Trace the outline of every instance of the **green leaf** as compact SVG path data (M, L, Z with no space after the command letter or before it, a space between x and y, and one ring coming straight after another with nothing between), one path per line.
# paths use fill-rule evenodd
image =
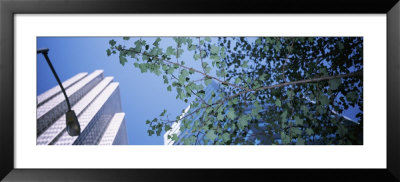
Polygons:
M238 102L238 98L236 98L232 100L233 105L234 104L237 104Z
M204 58L206 56L206 52L203 50L201 50L200 53L200 57Z
M173 142L174 141L178 141L179 139L177 135L178 134L173 134L172 137Z
M205 37L204 40L208 42L211 42L211 38L209 37Z
M215 131L213 130L209 130L205 136L207 138L213 141L213 139L214 141L216 137L217 139L217 135L215 135Z
M280 46L276 45L274 45L275 51L278 52L280 51Z
M344 46L342 42L338 42L339 49L342 50L344 49Z
M231 120L234 120L236 116L235 112L233 108L229 108L228 115L227 113L227 118Z
M341 83L341 79L340 78L336 78L336 79L329 80L330 89L332 90L336 90L340 85Z
M358 97L356 93L354 92L348 92L346 95L346 97L349 101L353 102L357 102L356 101Z
M242 81L241 80L238 76L235 80L235 84L238 84Z
M190 45L188 48L189 52L190 51L196 50L197 46L195 45Z
M226 57L225 51L225 47L222 47L221 50L220 55L222 59L225 59Z
M244 63L240 66L243 68L248 68L248 61L244 61Z
M150 120L146 120L146 124L149 124L150 122Z
M178 58L183 54L184 50L182 49L178 49L177 52L177 58Z
M219 50L219 47L215 46L216 45L211 45L211 53L214 54L218 54Z
M164 116L167 111L167 110L164 109L162 113L161 112L160 116Z
M326 110L323 106L319 105L317 107L317 112L321 113L322 114L326 113Z
M219 112L217 116L217 120L219 121L223 121L224 117L222 113Z
M193 74L194 73L194 69L192 68L189 69L189 74Z
M157 38L153 44L153 45L157 47L158 46L160 41L162 40L160 39L162 38L158 37Z
M174 71L175 70L174 67L170 67L167 71L167 74L172 74Z
M167 71L168 69L167 65L163 64L162 67L163 71Z
M111 55L111 51L112 50L108 49L105 51L107 52L107 56L110 56Z
M181 75L184 77L188 76L189 74L189 73L186 69L182 69L181 71Z
M202 65L203 69L204 68L208 66L208 63L207 62L203 62Z
M290 99L294 96L294 92L291 90L287 90L287 94Z
M256 45L261 45L261 38L257 38L255 42Z
M275 104L276 106L281 107L281 103L280 99L276 99Z
M116 44L116 41L112 39L112 40L109 41L109 43L112 47L113 46Z
M263 74L258 78L262 81L264 81L266 78L267 74Z
M147 72L147 67L148 69L147 64L139 64L139 67L141 71L141 73L143 73Z
M159 130L156 131L157 136L161 136L160 135L162 131L162 128L161 127L157 129Z
M208 65L205 69L205 73L209 73L211 69L210 65L209 67Z
M315 134L314 133L314 132L311 128L307 128L306 130L306 134L309 135Z
M200 58L200 54L194 54L193 58L196 60L199 60Z
M171 46L169 46L166 51L166 53L168 56L176 54L175 53L175 49Z
M134 42L135 46L137 47L141 47L142 45L142 44L141 40L138 40Z
M299 116L295 116L295 121L296 125L302 126L303 124L303 118L302 120Z
M141 44L142 46L146 45L146 41L145 40L141 40Z
M319 102L320 101L322 105L328 105L329 104L329 100L327 96L323 95L322 94L319 98Z
M304 113L305 114L307 114L309 111L308 107L304 105L303 106L302 104L301 109Z
M248 124L248 121L252 120L250 119L252 118L248 115L241 115L239 119L238 126L242 131Z
M185 145L189 145L190 143L189 138L184 138L182 139L184 144Z
M281 122L284 123L287 121L287 116L288 112L289 111L285 110L284 111L281 115Z
M173 90L171 88L171 86L170 84L167 88L168 92L169 91Z
M328 76L328 73L326 68L321 68L319 69L320 73L322 73L323 76Z
M290 130L293 136L297 136L301 135L302 131L297 127L291 127L291 129Z
M305 140L301 138L297 138L296 145L304 145L305 144Z
M205 85L208 86L212 81L212 79L206 78L204 80Z
M123 37L123 40L129 40L131 38L127 37Z
M144 61L146 61L150 58L146 55L142 55L142 60Z
M224 133L222 136L223 141L226 142L230 140L230 134L228 133Z
M127 58L121 55L119 56L120 64L124 66L124 65L127 61Z
M172 129L170 125L165 125L164 130L167 131L171 129Z
M285 144L283 145L288 144L290 143L290 137L283 132L281 132L281 140L282 144Z

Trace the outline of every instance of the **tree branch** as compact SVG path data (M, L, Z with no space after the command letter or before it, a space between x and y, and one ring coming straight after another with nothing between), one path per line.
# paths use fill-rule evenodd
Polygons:
M334 79L337 78L342 78L356 76L364 74L362 72L362 71L352 73L339 75L329 76L322 77L310 79L302 80L298 81L288 82L283 83L269 86L263 87L261 87L257 89L247 91L243 91L233 95L225 98L216 102L215 102L208 106L202 107L197 108L196 110L181 118L182 119L186 118L186 117L190 116L200 110L205 108L210 107L217 104L223 103L228 100L232 99L242 94L253 91L259 91L273 88L277 88L290 85L302 84L306 83L315 82L321 81Z
M322 77L309 79L303 80L298 81L288 82L283 83L269 86L261 87L253 90L245 91L240 92L229 97L226 98L230 99L242 94L253 91L259 91L273 88L277 88L290 85L302 84L306 83L315 82L321 81L334 79L337 78L342 78L354 76L361 75L363 74L362 71L352 73L339 75L329 76Z
M210 104L206 103L206 101L195 93L194 91L190 89L190 91L204 103L204 104L208 105ZM175 75L171 74L174 79L178 80L178 79Z
M172 62L168 60L162 60L162 61L172 64L179 66L188 70L193 70L191 71L199 73L201 74L208 78L213 79L225 85L227 85L237 88L244 90L251 91L251 89L246 88L235 85L225 81L223 81L215 77L208 75L207 74L195 69L191 68L188 67L183 65Z
M193 70L191 71L196 72L201 74L208 78L213 79L225 85L227 85L244 90L246 90L250 91L250 89L238 86L225 81L223 81L215 77L209 75L204 72L202 72L193 68L190 68L186 66L182 65L178 63L175 63L171 61L163 59L161 59L157 56L150 55L146 53L139 52L132 50L133 51L138 54L147 55L145 56L152 57L154 59L155 59L166 62L170 64L176 65L180 67L184 68L188 70Z

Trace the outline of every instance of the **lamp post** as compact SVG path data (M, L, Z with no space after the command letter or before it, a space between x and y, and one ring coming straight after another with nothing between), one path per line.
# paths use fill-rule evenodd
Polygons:
M79 122L75 113L72 109L71 111L71 106L69 100L67 96L64 88L52 64L51 64L50 60L48 56L49 49L47 48L43 49L39 49L37 50L37 54L43 54L49 66L59 85L60 86L66 100L67 106L68 106L68 110L66 113L66 129L67 131L70 136L77 136L80 134L81 130Z

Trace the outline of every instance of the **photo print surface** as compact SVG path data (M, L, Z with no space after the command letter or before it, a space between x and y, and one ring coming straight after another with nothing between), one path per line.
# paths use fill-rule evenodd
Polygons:
M37 50L48 49L46 53L37 53L37 145L363 145L363 37L146 37L133 36L129 37L37 37ZM79 134L72 136L70 130L79 128ZM56 74L58 75L63 88L57 83ZM53 65L56 75L52 71L49 64ZM76 121L79 125L71 125L72 121ZM71 117L71 110L76 118Z

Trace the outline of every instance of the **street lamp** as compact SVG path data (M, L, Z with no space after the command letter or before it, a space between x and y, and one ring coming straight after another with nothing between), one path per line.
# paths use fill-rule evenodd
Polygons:
M37 54L43 54L48 64L58 83L61 88L62 91L66 100L67 106L68 106L68 110L66 113L66 129L69 135L72 136L77 136L80 134L81 130L79 122L75 113L71 108L70 103L65 91L64 87L63 87L59 78L55 71L54 67L52 65L48 56L49 49L47 48L43 49L39 49L37 50Z

